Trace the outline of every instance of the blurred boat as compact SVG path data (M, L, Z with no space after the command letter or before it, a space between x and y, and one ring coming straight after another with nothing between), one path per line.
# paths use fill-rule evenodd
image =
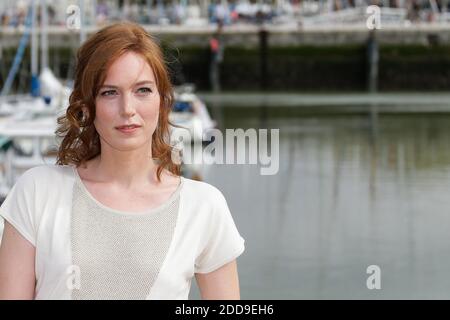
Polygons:
M169 116L169 120L175 125L180 127L171 127L171 136L177 137L182 136L189 139L186 142L204 141L206 139L205 133L209 130L216 127L216 122L212 119L204 102L195 94L193 85L185 85L175 88L175 102L172 111Z
M2 170L0 173L0 201L2 201L19 176L28 169L43 164L54 164L56 160L57 145L55 136L56 124L56 119L54 115L36 114L30 116L21 118L15 117L0 122L0 138L9 140L9 146L3 149L2 158Z
M41 90L41 94L38 96L34 96L29 93L27 94L20 94L0 96L0 119L10 116L15 116L18 114L32 112L32 113L49 114L47 115L54 114L64 109L68 104L71 88L65 85L58 79L54 75L52 71L48 68L44 68L41 72L39 79Z

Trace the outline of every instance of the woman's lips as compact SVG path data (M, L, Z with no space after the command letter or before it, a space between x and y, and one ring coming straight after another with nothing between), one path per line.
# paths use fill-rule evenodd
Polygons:
M140 127L138 126L135 126L131 127L117 127L116 129L123 133L133 133L137 131Z

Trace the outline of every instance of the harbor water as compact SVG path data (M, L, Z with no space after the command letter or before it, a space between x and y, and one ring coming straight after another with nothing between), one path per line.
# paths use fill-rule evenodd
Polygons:
M265 122L267 128L280 128L279 174L262 177L258 165L211 165L203 179L218 187L224 194L239 230L246 241L246 251L238 260L242 299L450 299L450 279L446 276L450 266L450 196L450 113L420 113L380 114L375 118L368 113L324 115L308 113L285 117L281 116L273 117ZM261 113L275 114L275 108L252 108L250 113L240 112L238 108L223 108L215 111L223 116L223 125L227 128L253 128L261 126ZM367 267L377 265L381 272L381 289L369 290L367 284ZM199 299L198 291L194 281L190 298Z

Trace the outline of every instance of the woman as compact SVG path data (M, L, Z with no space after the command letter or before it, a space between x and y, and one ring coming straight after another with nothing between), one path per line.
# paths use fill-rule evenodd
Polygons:
M244 250L244 239L239 235L222 193L212 185L180 177L180 167L172 161L172 150L169 144L169 124L168 117L173 101L173 92L160 48L152 38L138 24L120 23L105 28L96 33L79 49L74 87L65 116L59 118L58 136L62 138L56 165L44 165L27 170L18 180L0 208L0 213L5 219L4 234L0 249L0 298L33 299L187 299L192 279L195 275L203 299L240 299L236 259Z

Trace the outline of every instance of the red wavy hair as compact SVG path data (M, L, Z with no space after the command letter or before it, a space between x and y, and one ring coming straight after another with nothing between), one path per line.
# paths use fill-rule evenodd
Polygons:
M58 127L55 133L61 141L57 156L57 164L61 165L72 164L78 166L95 157L101 153L100 139L93 123L95 116L95 100L100 88L105 81L107 70L118 57L130 51L140 54L147 62L154 72L156 83L160 97L160 105L158 125L152 136L152 157L158 160L157 177L160 182L161 170L166 169L175 175L180 175L180 165L172 161L172 148L170 144L170 136L169 125L173 125L169 120L169 115L174 102L174 95L168 72L161 49L157 41L138 24L127 22L123 22L104 27L86 41L78 50L74 83L74 87L69 99L69 105L64 116L57 117ZM87 113L82 111L87 109Z

